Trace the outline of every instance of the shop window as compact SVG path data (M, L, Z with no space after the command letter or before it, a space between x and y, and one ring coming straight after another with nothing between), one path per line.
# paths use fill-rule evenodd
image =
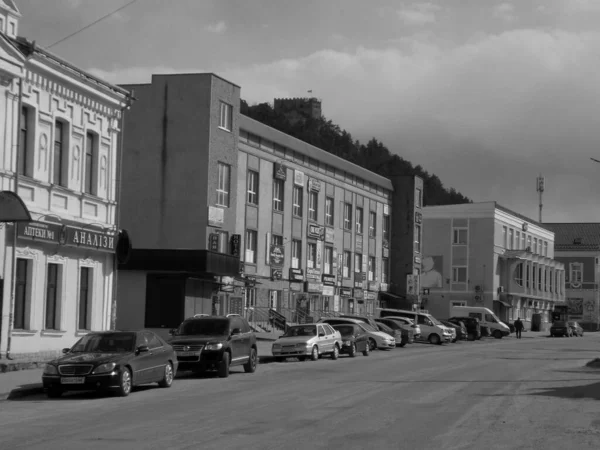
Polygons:
M46 282L45 320L44 330L60 330L60 315L61 311L60 304L60 285L62 266L58 264L51 263L47 264Z
M78 330L91 330L91 320L92 288L92 273L93 269L88 267L80 267L79 294L79 307Z
M33 261L27 259L17 258L17 266L15 292L14 319L14 329L28 329L29 327L28 319L30 286L30 279L31 281L30 270Z

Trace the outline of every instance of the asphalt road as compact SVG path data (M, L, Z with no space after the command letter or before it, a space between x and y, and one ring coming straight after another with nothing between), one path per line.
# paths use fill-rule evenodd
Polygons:
M491 339L479 342L465 342L438 347L425 344L412 344L403 349L373 352L370 357L341 358L335 362L327 358L316 361L261 364L255 374L246 374L237 367L228 379L181 376L169 390L151 387L137 389L128 398L104 397L86 393L70 394L56 401L37 396L0 402L0 448L5 449L203 449L453 449L596 449L600 447L600 369L587 369L584 364L599 355L600 334L588 334L582 338Z

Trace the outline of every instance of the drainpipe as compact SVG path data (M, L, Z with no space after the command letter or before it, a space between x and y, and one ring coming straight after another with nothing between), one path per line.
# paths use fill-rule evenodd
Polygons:
M11 278L11 285L10 289L11 293L9 311L6 358L12 360L11 354L12 332L14 323L14 315L16 279L16 270L17 258L16 254L17 242L17 222L13 222L13 234L12 238L13 244ZM14 175L14 191L18 196L19 174L19 170L20 158L19 151L21 143L21 135L20 131L21 127L21 115L22 104L23 82L22 78L19 78L17 129L16 164Z

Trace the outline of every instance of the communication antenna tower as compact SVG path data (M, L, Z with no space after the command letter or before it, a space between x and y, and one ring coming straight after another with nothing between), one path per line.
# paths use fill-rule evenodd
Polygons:
M544 178L541 173L537 178L536 183L536 189L539 195L539 223L542 223L543 198L543 194L545 186L545 178Z

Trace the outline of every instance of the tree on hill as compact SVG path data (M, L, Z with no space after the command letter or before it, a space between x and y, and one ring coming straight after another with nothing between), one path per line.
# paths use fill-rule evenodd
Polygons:
M408 161L396 154L391 153L383 143L373 138L365 145L352 138L351 134L323 116L316 119L309 116L304 116L303 120L290 121L285 114L277 113L269 103L262 103L250 106L246 101L241 100L240 112L245 115L262 123L333 154L385 177L400 175L418 176L424 179L424 186L423 201L425 206L471 203L470 199L458 192L454 188L446 189L439 178L434 174L430 174L419 165L415 167Z

